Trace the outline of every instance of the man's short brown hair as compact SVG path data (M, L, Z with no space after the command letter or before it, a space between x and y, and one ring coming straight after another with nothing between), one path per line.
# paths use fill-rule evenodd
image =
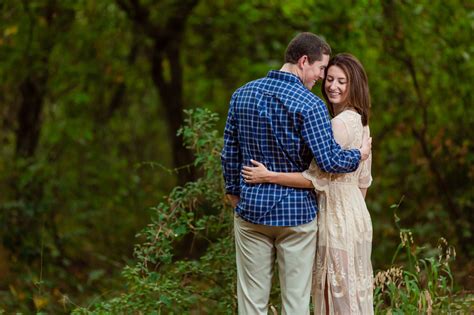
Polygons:
M322 60L323 54L327 55L331 55L331 49L329 45L319 36L309 32L303 32L294 37L289 44L286 50L285 55L285 63L289 63L296 64L301 57L305 55L308 56L309 63L311 64L316 61Z

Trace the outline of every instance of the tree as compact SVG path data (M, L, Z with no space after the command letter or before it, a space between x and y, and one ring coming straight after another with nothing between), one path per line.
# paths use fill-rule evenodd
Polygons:
M32 6L28 1L23 1L23 9L28 20L28 31L25 43L24 51L25 73L19 87L21 98L20 107L18 111L18 127L16 133L16 156L22 158L29 158L33 156L36 150L39 139L41 127L41 114L46 94L49 75L49 60L50 54L60 35L59 30L67 30L74 18L74 11L65 7L61 7L55 0L51 0L44 3Z
M151 75L156 88L159 92L161 99L161 103L165 111L169 132L169 140L172 145L173 158L175 169L179 170L178 177L180 183L184 183L194 178L194 172L192 164L193 159L190 151L182 146L183 139L177 136L177 132L183 121L183 111L185 104L183 93L183 71L181 51L187 20L193 9L197 4L199 0L175 1L160 1L146 6L138 0L117 0L117 4L122 8L132 22L145 36L151 40L151 49L149 56L151 67Z

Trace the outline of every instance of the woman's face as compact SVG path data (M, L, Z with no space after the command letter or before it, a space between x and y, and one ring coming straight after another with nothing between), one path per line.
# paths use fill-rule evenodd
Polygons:
M328 98L331 103L335 105L344 105L347 99L348 91L348 81L347 77L344 72L339 66L333 65L328 68L326 76L325 87L325 91Z

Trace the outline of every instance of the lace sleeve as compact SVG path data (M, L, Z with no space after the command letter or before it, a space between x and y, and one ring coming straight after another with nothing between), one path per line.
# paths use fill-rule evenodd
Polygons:
M371 152L368 159L362 162L361 170L358 181L359 183L359 187L362 188L367 188L371 185L372 181L371 169L372 159L372 152ZM364 128L364 134L367 132L370 137L370 130L368 126L367 126L365 127Z
M328 188L330 178L328 173L323 172L317 165L314 160L313 160L310 165L309 169L308 169L302 173L303 177L311 181L314 187L317 192L327 192L329 188L329 186Z
M347 149L351 143L351 139L352 140L345 121L341 118L340 117L336 117L331 120L333 134L336 141L341 147Z

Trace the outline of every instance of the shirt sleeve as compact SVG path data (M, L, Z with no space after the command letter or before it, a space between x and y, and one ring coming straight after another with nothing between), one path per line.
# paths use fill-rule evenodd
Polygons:
M225 183L225 189L227 194L240 195L240 173L242 161L238 138L238 128L235 110L236 95L235 92L231 99L226 123L224 131L224 146L221 155L221 161Z
M335 141L331 127L328 113L324 104L320 101L315 103L303 116L302 136L304 140L309 147L319 168L324 171L330 173L348 173L356 170L359 164L361 156L359 149L343 150L339 144Z

